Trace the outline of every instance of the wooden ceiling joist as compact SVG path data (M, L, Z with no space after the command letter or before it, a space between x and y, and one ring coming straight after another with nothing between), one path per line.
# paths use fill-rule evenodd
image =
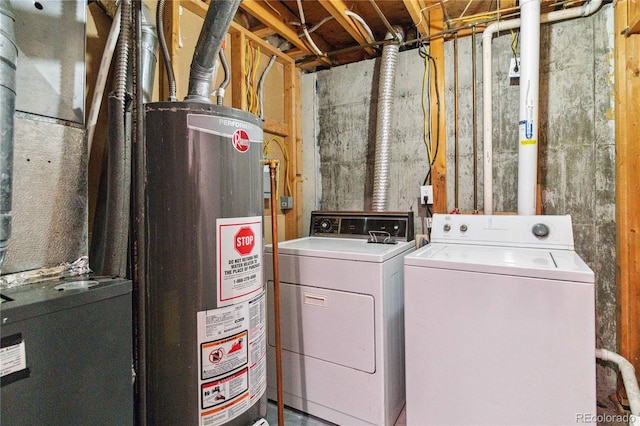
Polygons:
M286 10L278 11L278 15L274 14L273 10L265 5L265 2L254 0L243 0L240 6L245 11L253 16L272 29L296 47L304 51L309 55L318 56L315 52L308 48L306 43L299 37L297 32L287 23L297 21L300 19ZM323 40L318 37L314 38L315 45L324 52L331 51L330 46ZM319 60L326 65L331 65L331 61L325 57L319 56Z
M346 14L346 12L350 8L341 0L318 0L318 3L322 5L334 18L355 41L362 45L372 42L374 40L368 40L364 35L366 32L361 24ZM363 49L370 55L376 55L376 50L371 47Z
M427 17L427 10L429 6L424 4L426 3L421 0L404 0L404 4L412 19L416 27L420 34L425 35L430 33L429 24Z

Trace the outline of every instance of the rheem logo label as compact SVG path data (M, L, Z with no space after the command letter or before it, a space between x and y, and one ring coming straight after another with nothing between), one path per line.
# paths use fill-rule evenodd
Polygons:
M240 129L235 131L232 137L232 141L234 148L238 151L242 153L247 152L250 146L250 142L248 134L245 130Z

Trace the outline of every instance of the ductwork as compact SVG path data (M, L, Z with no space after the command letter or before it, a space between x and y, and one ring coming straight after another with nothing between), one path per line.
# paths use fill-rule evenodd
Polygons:
M141 27L141 54L143 102L148 103L152 101L153 89L153 83L157 59L156 54L158 40L156 34L156 27L151 9L144 3L142 4Z
M209 6L195 50L191 66L188 93L185 100L206 103L212 103L209 97L210 93L210 83L213 75L214 65L227 32L238 8L242 0L226 0L224 1L214 1L210 2Z
M0 115L0 133L1 137L0 144L0 272L3 265L11 232L12 177L13 173L13 144L16 85L15 79L18 50L15 42L14 23L15 19L12 12L11 6L8 0L0 0Z
M390 149L391 130L395 91L395 78L399 46L399 42L388 42L383 48L381 59L379 82L377 112L376 137L373 194L372 211L387 211L387 204L389 183ZM404 37L403 29L397 26L393 28L400 42ZM385 36L385 40L392 40L397 37L390 32Z

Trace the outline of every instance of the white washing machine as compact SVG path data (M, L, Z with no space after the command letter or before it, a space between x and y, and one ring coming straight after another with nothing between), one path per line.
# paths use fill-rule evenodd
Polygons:
M432 243L405 257L405 304L407 425L520 425L565 425L583 423L596 415L594 274L574 250L571 220L569 216L509 216L433 215Z
M393 425L405 404L403 290L403 256L416 248L413 239L413 213L313 212L311 220L311 236L279 243L280 297L284 404L339 425ZM268 363L268 398L277 400L276 379L272 257L272 246L266 246L264 263L267 278L269 316L267 353Z

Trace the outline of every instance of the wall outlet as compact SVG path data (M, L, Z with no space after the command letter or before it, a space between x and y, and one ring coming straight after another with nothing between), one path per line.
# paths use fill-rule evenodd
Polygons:
M433 189L432 185L424 185L420 187L420 196L421 204L433 205L434 198L433 195Z
M293 201L292 197L288 196L281 196L280 199L280 206L281 210L285 210L292 209L293 207Z
M509 78L512 79L519 79L520 77L520 59L519 57L515 58L513 56L510 60L509 73Z

